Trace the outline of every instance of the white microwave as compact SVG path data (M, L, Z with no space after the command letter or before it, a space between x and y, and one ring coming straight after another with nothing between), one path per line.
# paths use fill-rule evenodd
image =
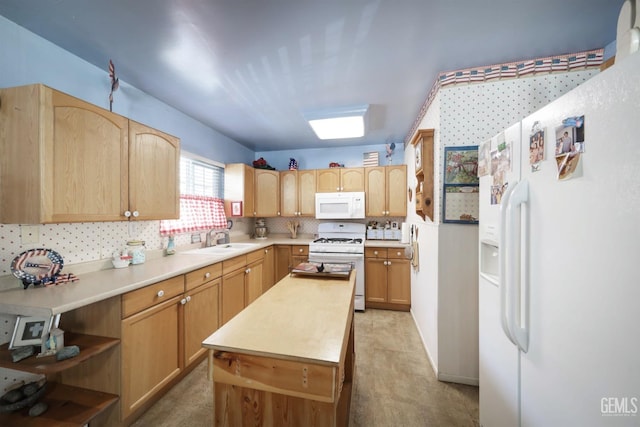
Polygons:
M337 192L335 193L316 193L316 218L321 219L361 219L365 218L365 192Z

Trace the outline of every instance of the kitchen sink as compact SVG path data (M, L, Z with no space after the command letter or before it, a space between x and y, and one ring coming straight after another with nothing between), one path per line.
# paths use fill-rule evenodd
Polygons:
M229 243L227 244L221 244L214 246L197 249L190 250L183 252L186 254L201 254L205 255L218 254L227 254L231 253L245 250L260 246L258 243Z

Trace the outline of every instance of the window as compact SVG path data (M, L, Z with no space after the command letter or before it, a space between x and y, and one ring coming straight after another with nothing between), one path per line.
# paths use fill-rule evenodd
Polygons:
M181 194L207 196L220 198L224 198L224 168L182 156L180 162L180 190Z
M182 156L180 160L180 220L161 220L160 225L160 235L171 235L198 232L213 229L223 229L227 227L227 222L224 210L224 168L189 156Z

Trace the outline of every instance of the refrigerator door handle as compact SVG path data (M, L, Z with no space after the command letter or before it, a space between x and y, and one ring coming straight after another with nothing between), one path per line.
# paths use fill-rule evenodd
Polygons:
M528 321L528 272L526 271L528 263L527 259L528 237L528 213L527 206L529 193L528 188L528 181L524 180L515 185L506 205L506 229L507 233L505 250L508 254L512 254L515 260L519 260L518 269L515 263L510 263L512 267L506 269L507 296L506 323L517 346L524 352L528 351L529 338ZM524 209L524 215L521 215L521 210L517 208Z
M507 280L507 275L510 253L507 249L507 220L508 206L510 202L511 196L517 186L517 182L508 186L502 197L500 205L500 232L498 252L499 275L498 279L498 283L500 294L500 311L499 316L502 329L506 336L514 345L518 345L513 333L512 332L508 320L508 290L509 284Z

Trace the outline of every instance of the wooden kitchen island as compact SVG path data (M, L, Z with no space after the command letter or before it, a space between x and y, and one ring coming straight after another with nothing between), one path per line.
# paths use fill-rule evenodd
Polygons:
M354 349L353 305L356 273L352 271L349 278L324 278L287 276L204 341L203 346L210 349L209 363L214 387L214 422L216 426L348 426L355 356Z

